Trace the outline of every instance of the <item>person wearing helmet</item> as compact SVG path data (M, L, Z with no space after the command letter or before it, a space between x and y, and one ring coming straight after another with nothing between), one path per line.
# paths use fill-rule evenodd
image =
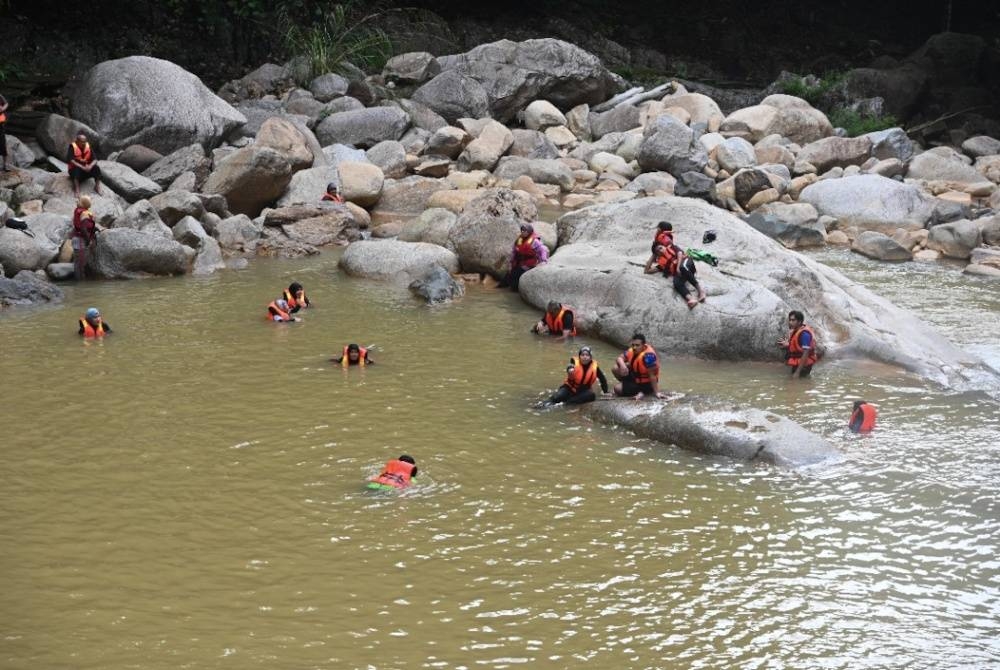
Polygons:
M83 336L85 339L100 338L112 332L111 328L107 323L103 321L100 311L95 307L91 307L86 310L84 317L79 319L79 325L78 334Z
M282 297L271 302L268 306L268 312L266 317L269 321L281 323L294 322L300 321L300 318L292 315L289 303Z
M326 191L322 197L321 201L326 202L331 202L337 204L344 204L345 200L339 191L339 185L335 182L328 183Z

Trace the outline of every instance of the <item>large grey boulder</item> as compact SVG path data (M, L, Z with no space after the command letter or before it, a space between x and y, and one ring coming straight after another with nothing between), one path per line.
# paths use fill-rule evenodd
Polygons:
M449 272L457 272L459 268L458 260L453 252L437 245L415 242L405 242L394 240L365 240L351 243L340 258L339 265L346 273L352 276L394 281L407 284L425 275L432 266L439 265Z
M584 409L586 415L603 424L623 427L641 437L655 440L691 451L727 457L746 462L756 461L791 468L837 462L842 459L840 452L827 441L787 418L764 410L738 406L728 401L700 396L683 396L664 402L638 402L628 399L591 404Z
M985 188L989 188L989 181L973 167L961 161L947 155L931 150L916 156L911 160L908 168L907 175L910 179L935 180L954 182L965 184L976 184L983 183Z
M519 234L521 224L534 222L537 217L537 208L529 197L524 194L506 189L487 189L482 195L468 203L449 232L449 241L459 258L463 271L488 273L498 279L504 277L510 269L510 256L513 243Z
M449 124L442 116L426 105L410 99L403 98L391 101L392 105L397 106L409 115L412 126L410 130L417 129L421 129L432 133L441 128L445 127Z
M500 178L513 180L521 176L527 176L537 184L549 184L558 185L563 192L571 191L575 182L573 174L567 165L560 160L552 159L536 159L508 156L501 159L495 171L495 175Z
M34 271L21 270L12 277L5 277L0 271L0 310L13 306L27 306L48 303L57 303L62 302L64 295L61 289L40 277Z
M408 171L406 155L406 151L401 143L393 140L386 140L375 145L366 152L366 156L371 163L380 168L385 177L395 179L405 177Z
M457 161L457 166L460 171L485 170L492 170L513 143L513 134L506 126L493 120L489 120L477 137L467 145Z
M368 148L384 140L399 140L410 125L409 115L397 107L374 107L360 110L341 112L331 114L318 124L315 131L318 139L323 146L335 143L353 145L360 148Z
M426 145L425 153L433 155L440 155L452 159L457 157L472 139L465 130L452 126L445 126L433 132Z
M204 147L196 143L178 149L161 158L148 167L142 174L163 188L169 187L182 173L191 172L203 180L209 172L211 163L206 156Z
M819 173L823 173L834 167L846 167L850 165L861 165L871 156L872 142L870 138L863 136L853 138L839 137L834 136L821 139L804 146L797 156L797 160L807 162L815 166Z
M327 73L314 78L309 85L309 89L316 100L323 102L328 102L332 100L346 95L349 85L348 80L340 75L335 73Z
M707 163L708 158L705 152L692 146L693 131L671 115L664 114L647 124L643 132L643 138L637 159L639 164L644 171L667 171L676 177L688 171L701 172Z
M650 172L640 174L622 189L629 192L634 192L641 196L654 195L673 195L678 180L666 172Z
M242 252L252 251L255 247L257 241L261 236L263 226L254 222L245 215L239 214L222 220L216 224L214 235L222 249L229 251Z
M182 219L172 228L172 235L173 239L187 246L197 249L202 240L209 236L202 225L200 221L192 217L188 216Z
M720 167L734 175L739 170L755 166L757 162L754 146L744 139L739 137L732 137L722 141L715 149L715 157Z
M591 112L589 120L592 135L596 140L611 132L624 132L641 126L640 119L640 109L630 104L621 104L606 112L602 113Z
M933 202L915 186L877 175L859 175L844 178L821 180L802 189L799 200L813 205L820 214L835 217L843 228L852 226L891 234L898 227L912 229L923 228L933 214Z
M520 294L539 309L553 299L573 305L582 326L593 336L624 345L635 331L643 332L658 349L678 355L733 360L769 360L780 366L781 355L774 342L791 309L801 309L827 347L829 357L848 355L871 358L912 370L942 384L962 388L1000 388L1000 377L975 357L957 349L925 323L826 266L796 252L785 249L729 213L698 200L674 197L651 197L615 204L592 206L563 215L557 223L560 245L547 263L528 272L520 281ZM654 227L659 220L674 221L675 239L681 247L700 246L703 233L711 229L720 234L711 250L721 261L718 267L698 264L698 277L708 293L707 301L690 311L662 276L642 274Z
M33 214L23 218L33 236L35 241L46 253L58 253L62 245L69 237L72 230L72 220L70 216L56 213L45 212L38 214Z
M528 105L524 111L524 124L526 129L537 131L541 131L553 126L565 126L567 122L566 116L554 105L550 102L546 100L535 100Z
M416 90L412 95L412 99L428 107L441 116L449 123L454 123L461 117L479 118L489 116L489 98L485 89L477 80L456 71L447 71L439 74Z
M964 141L961 146L963 151L970 156L974 158L1000 154L1000 140L995 138L983 135L979 135L970 138Z
M869 230L861 233L852 243L852 250L873 259L885 261L907 261L912 260L912 254L910 250L892 238L880 232Z
M726 136L738 136L754 143L769 135L778 134L796 143L803 145L833 135L833 128L825 114L814 108L806 101L796 97L780 94L775 94L766 97L760 104L738 110L727 116L720 126L720 132Z
M321 202L329 183L339 183L339 175L337 166L323 166L298 171L292 177L284 193L277 201L277 207L301 204L315 204Z
M135 171L139 173L143 172L159 160L163 158L162 154L142 145L135 144L127 147L118 154L117 161L126 165Z
M424 242L438 245L450 249L449 233L457 220L457 215L448 209L434 207L424 210L417 219L406 223L398 235L399 241L414 242Z
M927 248L936 250L951 258L966 259L970 258L973 250L983 243L983 233L979 223L967 220L960 220L935 226L930 229L927 241Z
M162 222L156 208L147 200L139 200L128 207L120 217L114 222L114 227L118 227L131 228L137 230L141 230L149 225Z
M131 203L152 197L162 192L162 187L154 181L137 173L125 164L102 160L97 162L102 174L102 182L127 201Z
M230 211L255 216L266 206L281 196L291 179L292 168L285 156L271 148L252 145L239 150L218 167L210 174L203 187L204 193L224 195L228 203Z
M185 273L188 267L188 255L183 245L178 242L127 228L117 228L99 232L95 250L88 259L88 267L98 276L106 278L133 278L149 275L173 275Z
M54 248L20 231L5 227L0 227L0 264L6 274L13 275L23 270L28 270L32 271L42 269L56 258L58 251L58 247Z
M450 72L456 72L478 81L486 91L492 116L503 123L511 120L532 101L539 99L547 100L559 108L568 109L581 103L596 104L609 98L618 88L614 78L597 57L570 43L551 38L517 41L503 40L478 46L465 53L439 59L444 71L438 78Z
M365 162L345 162L338 164L338 181L341 193L345 200L355 203L362 207L370 207L378 202L385 179L383 172L377 165Z
M149 200L150 205L155 209L159 219L170 228L186 216L190 216L199 220L205 212L204 203L196 194L180 190L171 190L158 195Z
M17 137L5 134L6 145L7 149L7 164L16 167L27 168L34 164L36 160L35 153ZM68 149L68 145L64 148L64 152Z
M256 136L254 146L271 148L288 161L293 172L311 167L314 160L313 152L310 148L305 133L310 133L306 127L301 130L293 121L276 117L265 120ZM316 151L322 156L322 150L317 144Z
M125 58L103 62L90 69L76 87L72 100L73 117L95 128L100 134L104 151L120 150L131 144L141 144L164 154L196 142L207 148L216 147L229 131L246 122L246 118L205 86L197 77L172 62L144 56L131 56Z
M428 52L409 52L394 56L388 60L383 68L382 74L385 81L408 86L423 84L441 72L441 68L436 58Z
M373 218L409 218L417 216L427 208L430 197L435 193L442 190L449 190L453 188L445 182L434 178L418 176L411 176L400 180L388 179L384 181L378 203L372 211Z
M421 276L414 280L409 286L410 290L428 303L433 304L451 301L464 295L464 286L462 282L458 281L441 265L435 264Z
M39 142L46 152L63 160L67 157L70 144L81 131L86 135L93 151L98 155L108 152L102 150L100 134L92 128L88 124L56 114L49 114L44 117L35 130L35 135Z
M894 158L905 163L913 156L914 150L913 143L902 128L891 128L884 130L871 132L861 136L868 138L872 144L871 155L880 160L884 160Z
M811 225L785 221L775 214L765 213L758 210L743 219L754 229L778 241L787 248L797 248L821 246L825 244L825 236L821 226L814 220Z
M534 159L557 159L560 155L559 150L553 142L543 133L537 130L516 129L512 130L513 139L512 145L508 150L508 155Z
M196 249L197 252L191 268L191 274L195 276L203 276L211 274L219 270L226 269L226 264L223 258L222 251L219 243L213 237L206 237L200 239Z

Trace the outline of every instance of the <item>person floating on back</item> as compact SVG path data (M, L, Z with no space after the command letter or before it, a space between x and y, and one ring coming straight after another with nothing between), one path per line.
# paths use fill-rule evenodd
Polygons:
M95 193L99 195L101 191L101 172L87 137L85 133L79 133L69 147L67 154L68 171L73 185L74 195L79 198L80 184L87 179L93 178Z
M614 395L624 397L633 397L637 400L641 400L645 395L653 395L658 398L665 399L666 395L660 392L658 384L660 368L657 355L654 349L646 343L645 335L636 332L631 339L629 348L618 357L612 371L614 376L621 381L614 388Z
M322 202L331 202L335 204L344 204L345 200L339 191L339 185L335 182L330 182L327 186L327 188L321 199Z
M79 319L79 325L78 334L82 335L85 339L100 338L112 332L111 327L103 321L100 311L94 307L90 307L86 311L84 316Z
M418 471L415 461L411 456L403 454L399 458L388 461L382 472L376 477L369 481L367 487L374 490L403 489L410 486Z
M696 277L696 269L694 261L686 255L675 243L668 246L660 244L654 247L654 252L648 260L644 268L644 273L651 274L661 272L665 277L673 279L674 290L684 299L689 309L693 309L699 302L704 302L707 296ZM698 293L693 297L688 287L688 283Z
M802 377L808 377L817 359L816 352L816 339L812 329L804 324L804 316L802 312L797 310L791 310L788 315L788 336L778 341L777 346L786 349L786 364L791 371L791 376L795 378Z
M576 335L575 315L571 308L567 307L556 301L550 301L542 320L533 325L531 332L538 334L545 334L562 339Z
M293 281L283 293L283 298L288 304L290 314L295 314L301 309L309 308L313 305L305 293L302 284Z
M299 322L300 318L292 315L290 310L289 303L283 298L278 298L270 303L267 308L267 313L266 318L270 321L280 323Z
M582 404L592 402L597 398L591 388L596 381L600 383L603 394L608 395L609 390L607 380L598 363L592 358L592 350L588 345L579 349L577 358L570 358L570 365L566 368L567 376L564 382L550 398L542 403L542 407L561 403L572 404Z
M355 366L364 367L376 363L370 358L368 349L352 342L344 347L341 356L330 358L331 362L339 363L343 367Z
M875 427L877 412L876 407L864 401L854 401L853 409L848 426L850 431L854 433L867 433L872 431Z

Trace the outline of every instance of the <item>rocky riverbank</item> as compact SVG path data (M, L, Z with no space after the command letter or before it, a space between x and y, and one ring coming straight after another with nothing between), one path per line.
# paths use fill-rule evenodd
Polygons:
M60 160L74 134L85 131L101 157L106 189L93 197L97 222L105 226L87 268L96 277L216 272L255 255L298 256L368 237L396 239L372 251L368 243L351 248L341 262L354 275L419 283L432 269L503 276L519 223L532 222L554 254L551 263L525 275L522 293L534 305L562 297L576 305L582 322L607 339L619 342L638 326L670 341L675 351L713 358L774 359L773 331L786 309L805 308L833 353L861 355L902 365L950 385L961 385L982 368L910 316L791 250L833 243L888 262L967 258L969 274L1000 275L1000 219L1000 141L986 136L969 137L958 147L921 147L898 128L851 138L842 136L824 114L802 99L778 93L726 114L713 98L672 81L650 89L630 89L595 56L559 39L484 44L465 53L437 58L421 51L396 56L374 77L352 69L322 75L299 88L294 65L265 65L214 93L175 63L136 56L98 64L77 85L70 118L50 115L27 143L9 138L15 169L0 178L0 216L23 216L31 233L0 228L0 262L8 276L24 270L65 277L73 197ZM654 225L660 219L673 220L681 245L692 246L709 227L719 233L720 268L703 271L710 302L693 311L679 310L660 279L640 273ZM340 205L319 202L328 182L337 182L347 202ZM539 207L570 209L554 226L537 221ZM460 295L460 286L427 291L439 296Z

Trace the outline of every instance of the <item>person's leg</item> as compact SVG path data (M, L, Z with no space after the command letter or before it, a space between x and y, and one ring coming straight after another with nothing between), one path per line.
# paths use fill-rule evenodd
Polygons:
M77 200L79 199L80 184L82 179L81 174L82 171L77 167L71 166L68 171L73 188L74 194Z
M90 172L90 176L94 179L95 189L95 193L99 195L101 194L101 179L102 175L99 166L95 163L92 168Z
M591 389L582 389L578 392L565 400L566 404L583 404L595 401L596 397L594 393Z
M694 307L697 303L697 301L689 295L686 281L682 273L678 272L673 278L673 285L674 289L686 302L689 309Z
M637 384L629 377L623 380L621 384L616 385L614 391L616 396L625 397L634 397L640 390Z
M78 281L83 280L86 261L86 246L84 242L81 238L75 237L72 239L74 266L74 277Z
M526 272L525 268L517 267L511 269L510 276L509 286L512 291L518 291L519 287L519 281L522 275Z
M573 394L567 385L561 385L557 391L549 398L548 403L555 404L566 402Z

